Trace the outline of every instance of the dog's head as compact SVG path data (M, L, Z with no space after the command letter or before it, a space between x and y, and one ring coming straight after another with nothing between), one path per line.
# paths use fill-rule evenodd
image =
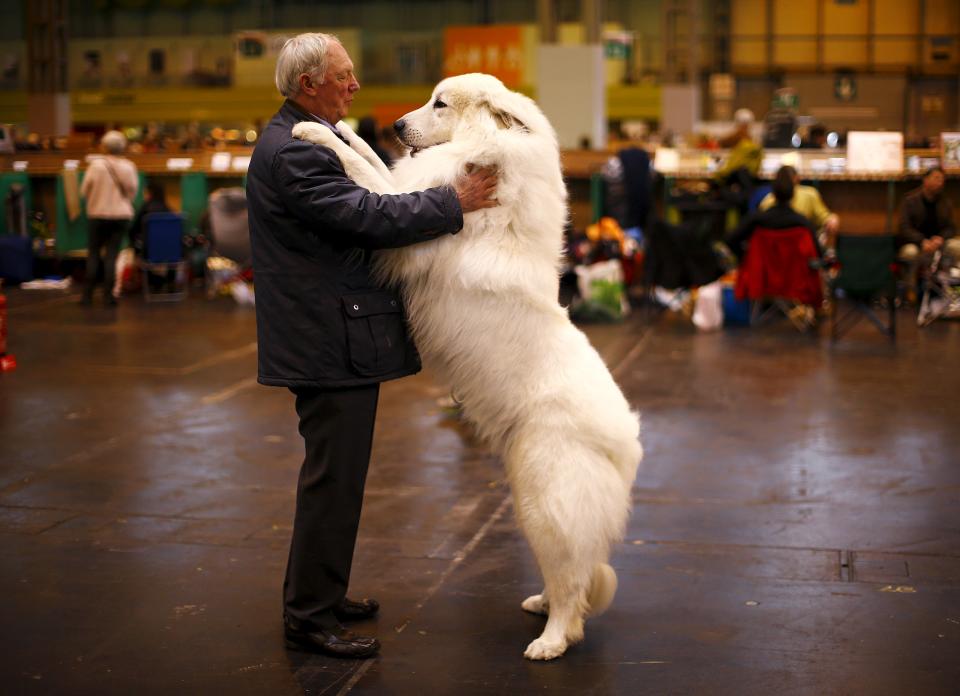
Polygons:
M423 149L455 140L463 129L469 128L474 134L501 130L528 133L546 121L533 102L523 95L510 91L496 78L487 74L473 73L446 78L437 85L429 101L422 107L405 115L394 123L394 127L401 142L412 148L412 155Z

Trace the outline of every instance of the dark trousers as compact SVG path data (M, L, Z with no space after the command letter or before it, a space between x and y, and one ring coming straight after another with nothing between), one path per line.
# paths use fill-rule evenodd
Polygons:
M363 387L343 389L291 389L295 395L300 431L305 443L305 457L299 477L293 532L284 586L284 617L293 626L329 628L338 624L332 610L346 595L360 516L364 486L370 456L379 390L379 384Z
M93 293L102 263L104 264L103 273L106 295L111 296L115 280L115 270L117 257L121 240L129 221L124 219L104 219L90 218L88 226L88 242L84 296L89 299ZM104 249L104 257L101 263L101 249Z

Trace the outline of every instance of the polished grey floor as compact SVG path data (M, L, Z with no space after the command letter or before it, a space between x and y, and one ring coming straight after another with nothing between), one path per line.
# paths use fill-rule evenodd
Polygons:
M895 348L864 324L833 349L826 340L798 335L785 325L701 335L668 315L585 329L644 418L646 457L635 486L635 507L627 539L614 553L621 588L610 613L588 622L586 641L552 664L533 664L520 656L543 622L519 610L519 601L540 588L534 563L515 526L501 466L437 400L445 391L426 374L384 386L352 592L382 600L382 615L357 629L380 636L384 653L374 661L344 662L284 650L280 634L280 590L301 449L290 393L255 385L254 314L227 299L154 306L129 298L116 310L76 307L66 295L10 291L10 342L20 367L0 376L0 692L6 694L957 694L960 679L960 323L941 322L919 332L904 311Z

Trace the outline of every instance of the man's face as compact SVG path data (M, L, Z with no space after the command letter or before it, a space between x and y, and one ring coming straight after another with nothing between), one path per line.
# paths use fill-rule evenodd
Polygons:
M938 171L934 171L927 175L923 181L923 190L927 197L932 199L938 196L942 192L945 182L944 175Z
M359 90L360 86L353 72L353 64L344 48L339 44L333 43L328 47L327 64L327 70L322 84L316 84L316 94L315 99L318 105L317 115L324 117L333 124L344 118L347 114L355 92Z

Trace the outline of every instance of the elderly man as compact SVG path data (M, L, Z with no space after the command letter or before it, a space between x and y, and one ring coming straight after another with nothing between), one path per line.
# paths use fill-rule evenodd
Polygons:
M260 384L287 387L293 392L306 454L299 476L294 524L283 594L285 640L288 646L340 657L370 657L380 650L376 638L357 636L343 628L341 622L372 617L380 607L375 600L351 601L346 596L370 452L380 382L416 373L421 363L407 333L400 296L377 285L371 277L371 251L425 242L461 230L465 214L494 205L495 174L480 168L462 178L454 187L440 187L410 194L378 195L356 185L346 174L333 150L291 137L293 125L306 119L325 125L339 136L336 125L346 115L359 86L350 57L335 36L311 32L288 40L277 57L276 84L286 101L266 127L253 153L248 173L249 222L255 278Z

